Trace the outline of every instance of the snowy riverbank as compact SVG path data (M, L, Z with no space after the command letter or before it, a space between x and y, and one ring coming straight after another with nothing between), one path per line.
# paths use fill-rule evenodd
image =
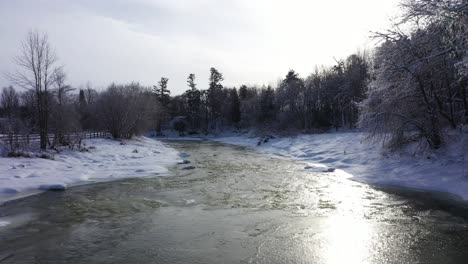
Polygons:
M140 177L156 175L167 173L167 168L180 160L177 151L164 145L159 141L144 137L140 137L133 140L118 141L107 139L93 139L83 140L89 152L81 152L74 150L66 150L54 155L54 160L35 158L0 158L0 200L9 199L26 195L49 189L61 189L69 186L98 181L104 181L132 177Z
M330 133L277 138L271 139L266 143L257 146L259 139L245 136L230 136L213 138L215 140L227 143L256 147L260 150L301 160L308 164L304 169L321 171L331 169L338 176L347 177L360 182L391 185L413 188L447 192L461 196L464 200L468 200L468 137L461 138L461 136L453 138L446 147L431 154L415 154L410 151L395 153L385 151L379 144L372 144L366 140L364 133Z

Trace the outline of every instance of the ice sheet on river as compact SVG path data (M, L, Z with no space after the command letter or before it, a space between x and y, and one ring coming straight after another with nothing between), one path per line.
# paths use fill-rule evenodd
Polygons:
M328 168L336 168L335 174L350 176L355 180L368 183L376 183L447 192L455 194L468 200L468 159L468 135L459 136L448 143L446 147L429 155L425 154L414 155L414 149L405 152L393 153L384 150L381 145L371 143L366 140L364 133L350 132L348 133L330 133L307 135L302 135L294 137L277 137L257 147L258 149L303 161L307 164L305 168L314 171L322 171ZM254 137L232 135L227 137L219 137L214 139L227 143L256 147L260 138Z

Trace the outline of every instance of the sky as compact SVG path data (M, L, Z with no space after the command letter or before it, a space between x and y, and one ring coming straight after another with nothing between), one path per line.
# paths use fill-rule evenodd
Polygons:
M15 72L14 57L19 54L21 43L29 31L36 30L47 33L59 59L59 64L64 66L70 84L75 87L85 86L88 81L95 89L103 89L112 82L119 83L138 82L143 85L155 85L161 77L169 78L168 86L173 94L179 94L187 89L186 80L189 73L195 73L199 89L207 89L210 66L223 73L225 86L274 84L292 68L304 78L314 71L316 65L332 65L336 59L344 58L358 50L373 48L374 42L369 39L371 31L384 30L390 26L390 21L397 13L398 0L213 0L34 0L0 0L0 16L3 22L0 26L0 88L11 84L5 74Z

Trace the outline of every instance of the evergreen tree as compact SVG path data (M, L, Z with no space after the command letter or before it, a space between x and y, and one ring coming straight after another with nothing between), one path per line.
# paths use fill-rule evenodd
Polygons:
M201 98L201 93L196 87L195 78L195 74L190 74L187 79L187 83L190 89L189 89L185 92L187 100L188 109L189 115L189 119L191 123L192 128L195 129L199 128L200 124Z
M277 102L281 113L279 120L282 127L287 128L287 127L304 128L304 115L303 111L304 83L303 81L294 70L290 70L287 74L284 80L283 79L279 85L278 90Z
M271 122L274 118L276 114L274 100L275 100L275 96L274 91L271 87L272 86L268 86L266 89L262 89L260 96L260 111L259 118L258 118L260 122Z
M223 87L220 82L224 80L223 75L216 69L213 66L210 70L209 87L207 95L208 106L210 115L210 120L212 128L215 128L221 113L221 108L223 100L222 95L222 91Z
M90 115L88 111L88 104L86 100L85 93L86 92L82 89L80 89L79 92L79 96L78 100L79 104L78 107L80 118L79 122L82 128L85 129L89 129L89 125L88 125L90 117Z
M80 89L79 92L79 105L82 110L85 106L86 107L87 102L86 102L84 90Z
M241 85L241 87L239 89L239 93L240 101L241 99L243 101L247 99L248 95L248 89L246 85Z
M233 89L231 89L229 97L230 99L230 121L234 123L236 126L240 121L241 117L240 106L240 102L236 87L235 89L234 87Z
M170 92L167 87L167 86L169 79L164 77L161 77L161 79L158 83L158 86L153 86L153 90L161 104L166 108L170 101Z
M169 109L170 97L170 92L167 87L167 86L169 79L161 76L161 80L158 82L158 86L153 86L153 91L156 96L159 102L159 107L158 116L156 122L156 132L158 136L162 136L162 123L169 118L168 107Z

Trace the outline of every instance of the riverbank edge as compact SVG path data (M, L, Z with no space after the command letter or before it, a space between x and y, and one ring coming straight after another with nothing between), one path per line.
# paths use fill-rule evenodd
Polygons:
M165 176L171 174L169 168L180 162L179 152L156 138L140 137L129 140L97 139L90 139L83 141L88 147L92 146L91 151L87 152L81 152L77 150L65 150L55 155L55 159L29 158L10 158L4 157L0 158L0 170L2 177L0 181L0 205L16 200L39 194L48 191L62 191L72 187L103 182L142 177ZM110 168L106 175L100 175L106 172L106 168ZM116 166L119 162L124 163L120 166Z
M381 146L367 141L365 132L342 132L340 133L328 133L269 138L266 142L261 142L262 137L236 134L230 134L205 137L204 139L254 148L270 154L286 157L306 163L308 168L321 170L326 169L334 170L335 175L359 182L373 185L401 187L410 189L443 193L453 195L454 199L468 203L468 165L467 158L468 150L466 136L462 140L462 144L456 140L450 142L445 148L431 154L423 153L416 155L410 151L390 152Z

